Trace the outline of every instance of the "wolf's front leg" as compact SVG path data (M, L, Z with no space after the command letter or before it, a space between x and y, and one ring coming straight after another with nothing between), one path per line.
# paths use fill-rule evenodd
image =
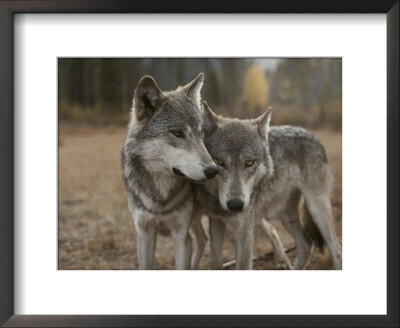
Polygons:
M191 225L190 228L193 233L195 237L195 247L194 252L192 256L191 269L194 270L198 268L199 263L204 251L207 241L207 237L203 228L201 220L202 216L202 213L197 209L196 208L193 212Z
M175 266L177 270L189 270L191 267L192 245L192 241L191 237L189 233L189 228L191 216L185 212L180 218L174 218L168 221L168 224L170 229L174 244L175 254ZM181 218L189 218L186 220L181 220Z
M233 231L236 244L236 270L252 270L253 245L253 227L251 221L246 218L242 218L241 222L235 226Z
M175 265L177 270L190 270L191 266L192 244L192 240L188 230L183 230L179 231L171 231L172 237L174 242L175 256Z
M137 234L137 247L139 267L140 270L149 270L153 269L156 245L156 224L152 221L147 220L139 216L139 217L135 219L135 223Z
M283 248L283 246L277 231L272 224L268 222L266 218L257 218L256 225L261 228L264 233L266 234L274 249L275 257L278 267L284 266L289 269L294 269L290 261Z
M211 247L210 262L210 266L212 270L218 270L223 268L223 264L222 255L223 245L225 230L225 224L222 220L209 218L210 226L209 225L210 231Z

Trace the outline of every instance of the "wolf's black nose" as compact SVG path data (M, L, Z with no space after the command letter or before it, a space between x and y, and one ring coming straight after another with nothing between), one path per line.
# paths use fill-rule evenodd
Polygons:
M229 210L233 211L237 211L237 212L242 210L244 205L244 202L242 200L238 199L232 199L234 200L229 200L227 203Z
M208 166L204 171L204 173L208 179L210 179L216 176L219 172L218 168L215 166Z

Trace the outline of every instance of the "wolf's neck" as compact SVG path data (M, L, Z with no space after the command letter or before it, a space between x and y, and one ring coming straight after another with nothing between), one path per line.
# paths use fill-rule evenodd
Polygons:
M135 183L137 186L139 191L144 194L155 202L161 205L165 205L177 195L183 188L189 182L184 179L173 174L170 170L158 168L156 165L152 165L153 163L149 163L144 159L139 156L134 156L133 161L135 163L133 168L135 171L134 175L136 180Z
M186 181L183 178L176 176L169 172L150 172L151 177L152 175L153 184L161 198L166 199L170 197L172 192L175 193L180 190L176 190L180 185L182 188Z

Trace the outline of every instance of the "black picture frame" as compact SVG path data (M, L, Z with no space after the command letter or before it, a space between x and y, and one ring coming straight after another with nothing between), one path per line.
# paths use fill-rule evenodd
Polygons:
M186 327L220 327L224 326L243 327L399 327L399 144L399 1L393 0L265 0L208 0L196 1L174 0L61 0L57 1L51 0L0 0L0 185L0 323L7 327L138 327L163 326ZM256 316L198 316L176 315L146 316L134 315L130 316L86 315L14 315L13 225L14 215L14 161L13 66L13 42L14 16L18 13L384 13L387 17L387 248L387 315L370 315L366 316L350 315L300 315L284 316L280 315ZM376 115L380 114L378 108Z

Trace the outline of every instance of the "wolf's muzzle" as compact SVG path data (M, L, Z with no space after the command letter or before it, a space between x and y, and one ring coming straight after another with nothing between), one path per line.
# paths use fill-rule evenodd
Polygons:
M229 210L238 212L242 210L244 206L244 202L242 200L238 199L232 199L234 200L230 200L227 202L227 206Z
M218 167L214 166L208 166L204 171L205 176L209 179L210 179L216 176L219 172L219 171Z

